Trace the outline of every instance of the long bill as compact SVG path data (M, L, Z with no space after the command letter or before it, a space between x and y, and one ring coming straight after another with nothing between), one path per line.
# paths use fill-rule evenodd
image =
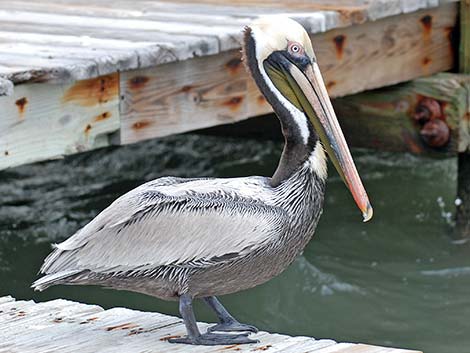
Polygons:
M317 63L313 62L301 70L294 63L289 63L287 67L283 65L276 70L279 76L281 70L289 85L296 97L296 104L300 105L302 109L311 121L318 135L332 162L351 193L357 205L361 211L365 222L371 219L373 214L373 210L355 165L333 108ZM285 84L283 91L286 90Z

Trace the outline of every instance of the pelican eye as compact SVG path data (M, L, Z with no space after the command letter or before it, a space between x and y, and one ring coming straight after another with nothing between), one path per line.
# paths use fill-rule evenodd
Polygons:
M292 55L304 55L304 49L301 44L300 44L296 42L289 42L288 45L288 52Z

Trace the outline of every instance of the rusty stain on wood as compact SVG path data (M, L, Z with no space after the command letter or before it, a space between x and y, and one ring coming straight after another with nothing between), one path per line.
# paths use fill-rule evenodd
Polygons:
M268 345L262 346L254 349L254 351L263 351L267 350L273 346L269 344Z
M87 124L84 130L85 134L88 134L92 128L93 127L89 124Z
M423 153L423 149L415 140L413 136L408 131L404 130L403 132L402 130L402 136L403 140L408 147L408 148L412 153L419 154Z
M239 96L235 97L234 97L222 103L223 106L227 106L228 107L233 111L235 111L239 109L241 104L243 100L243 97L237 97Z
M182 336L178 335L169 335L171 336L167 336L160 338L160 341L167 341L174 338L179 338Z
M24 115L26 104L27 106L28 101L26 97L21 97L23 98L17 99L15 103L18 108L18 111L20 115L20 118L23 118L23 113Z
M129 323L125 323L119 325L107 327L104 329L107 331L119 330L123 330L130 329L138 327L138 325L137 324Z
M79 323L80 324L84 324L91 323L97 320L99 318L97 317L93 317L86 319L86 320Z
M428 66L432 61L433 60L428 57L424 57L422 61L423 66Z
M134 130L137 130L145 128L153 124L153 122L151 121L139 121L131 125Z
M220 349L220 351L229 350L233 348L237 348L238 346L237 344L233 344L233 345L226 346Z
M117 72L112 74L108 75L86 80L78 81L66 91L62 99L63 103L74 103L83 106L88 107L103 104L117 97L119 90L119 76Z
M104 112L101 114L97 115L94 119L95 122L102 121L107 119L111 117L112 116L111 112Z
M181 89L181 91L184 93L188 93L192 89L194 88L190 85L184 85Z
M261 105L266 103L266 98L262 95L258 95L257 100L258 104L260 104Z
M338 60L341 60L343 58L344 48L346 37L346 36L341 34L336 36L333 39L335 45L336 51L336 56Z
M150 77L142 76L135 76L129 80L129 85L130 89L135 90L141 89L146 86L146 85L150 79L148 78Z
M225 66L231 74L237 74L239 71L242 65L241 64L242 62L240 58L234 58L227 62L227 63Z
M327 90L330 90L334 85L335 87L336 83L335 81L328 81L326 84Z
M429 39L431 34L432 28L432 16L430 15L425 15L420 20L423 27L423 29L424 39L427 40Z

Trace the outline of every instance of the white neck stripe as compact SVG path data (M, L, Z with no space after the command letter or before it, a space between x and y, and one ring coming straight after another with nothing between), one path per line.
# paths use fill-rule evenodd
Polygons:
M291 114L294 121L298 127L301 135L303 139L304 144L308 144L308 139L310 135L305 114L296 107L288 100L284 97L280 91L276 88L267 74L263 66L263 62L265 58L262 57L261 52L258 46L261 44L257 41L256 34L256 30L253 30L252 33L255 43L256 54L257 64L262 76L271 92L276 96L283 106L285 106Z

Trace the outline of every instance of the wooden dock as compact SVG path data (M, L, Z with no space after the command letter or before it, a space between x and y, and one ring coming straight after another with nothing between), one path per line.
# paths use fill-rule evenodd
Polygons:
M208 353L224 352L311 353L421 353L416 351L351 343L338 343L329 339L316 339L309 337L293 337L265 332L260 332L249 337L257 338L260 343L247 345L215 346L211 347L201 346L175 345L167 342L168 338L184 335L185 329L181 319L163 314L144 312L120 308L105 310L95 305L88 305L60 299L42 303L36 303L32 301L16 301L11 297L0 297L0 352L11 353L60 353L112 353L116 352L137 353L163 352ZM200 322L200 328L204 330L210 325Z
M448 70L455 66L457 50L453 39L458 23L458 3L454 0L319 0L271 1L239 0L228 3L212 0L186 1L100 0L50 0L37 2L32 0L0 1L0 153L0 169L52 158L115 144L126 144L161 136L233 122L270 112L270 108L245 72L240 60L241 28L262 14L286 14L302 23L311 34L318 59L331 95L337 97L385 86Z

